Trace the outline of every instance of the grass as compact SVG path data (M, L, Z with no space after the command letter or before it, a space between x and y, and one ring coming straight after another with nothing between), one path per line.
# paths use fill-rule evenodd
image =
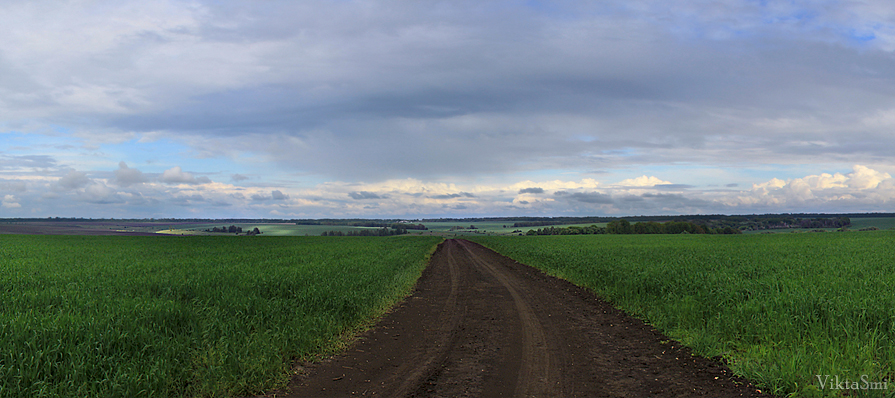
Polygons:
M851 226L848 228L855 230L863 228L872 227L876 227L880 229L895 229L895 218L887 217L880 217L876 218L851 218Z
M470 238L512 258L589 288L623 309L643 319L706 357L724 356L734 371L773 393L800 396L836 395L838 391L820 390L816 375L840 375L841 379L859 380L863 374L871 381L895 380L895 239L895 232L880 231L815 234L736 235L721 236L655 235L544 236L519 238L478 237ZM883 396L881 391L857 391L868 396Z
M210 397L252 395L281 385L289 379L291 361L333 352L358 331L409 292L440 238L419 238L223 237L124 237L0 235L0 396L57 397L148 397L191 396Z

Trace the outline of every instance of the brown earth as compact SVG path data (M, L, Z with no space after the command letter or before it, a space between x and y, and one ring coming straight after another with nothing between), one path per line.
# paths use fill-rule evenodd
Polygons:
M765 396L743 379L737 378L720 362L691 355L691 351L645 324L612 307L589 291L502 256L477 244L463 240L446 240L437 250L411 296L395 308L342 354L318 363L304 364L286 390L270 393L268 397L339 397L362 396L413 397L697 397L754 397Z
M18 234L41 235L113 235L136 236L161 236L160 234L145 232L124 232L115 229L122 228L116 224L106 224L96 223L88 225L84 225L74 222L17 222L15 223L0 223L0 234Z

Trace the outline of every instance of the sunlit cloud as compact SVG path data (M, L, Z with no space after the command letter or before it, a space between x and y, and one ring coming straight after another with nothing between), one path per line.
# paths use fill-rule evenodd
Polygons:
M192 185L197 184L206 184L211 183L211 180L205 176L195 177L192 173L184 172L178 165L170 169L165 170L159 178L159 181L168 184L188 184Z

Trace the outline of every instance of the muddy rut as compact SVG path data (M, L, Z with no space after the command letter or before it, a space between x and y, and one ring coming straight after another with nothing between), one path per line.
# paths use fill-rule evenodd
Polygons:
M697 357L645 324L615 309L588 291L511 260L477 244L463 240L447 240L439 246L413 293L342 354L322 362L305 365L286 390L274 392L268 396L317 397L378 396L393 397L756 397L763 395L746 381L735 377L719 362Z

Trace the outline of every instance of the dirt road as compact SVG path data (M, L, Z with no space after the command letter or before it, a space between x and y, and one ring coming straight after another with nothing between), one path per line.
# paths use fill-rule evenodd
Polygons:
M309 365L292 382L288 391L277 392L274 396L320 397L375 396L398 397L453 397L470 396L493 397L750 397L763 396L744 381L731 377L730 372L717 362L697 357L653 329L613 308L588 291L525 266L474 243L463 240L447 240L437 249L411 297L398 306L343 354L317 364Z

